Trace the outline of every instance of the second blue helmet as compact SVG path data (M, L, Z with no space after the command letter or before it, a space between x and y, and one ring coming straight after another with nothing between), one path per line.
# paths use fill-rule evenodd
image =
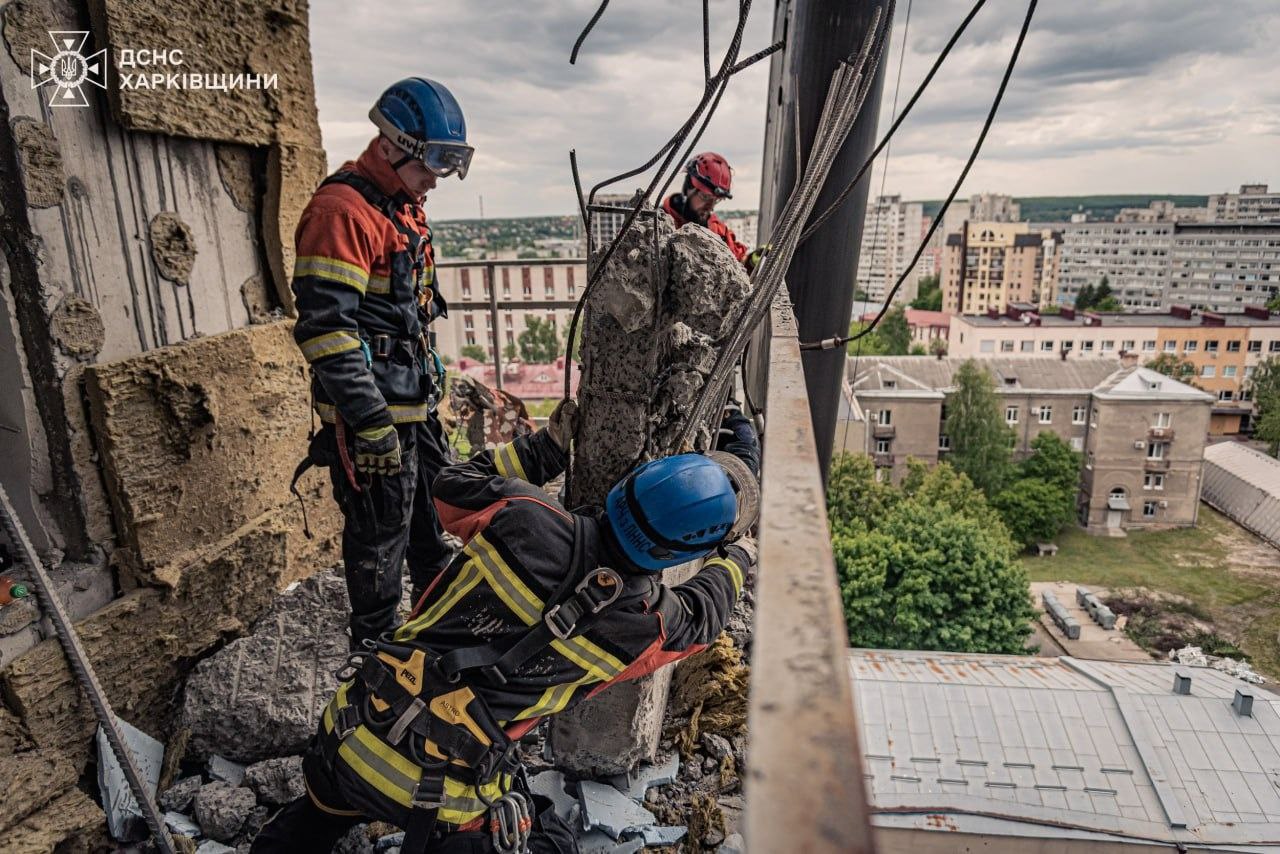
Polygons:
M427 78L411 77L395 83L384 92L370 111L370 118L380 131L409 157L420 160L440 178L457 173L460 179L466 176L474 149L467 141L466 123L461 108L449 89L439 82Z

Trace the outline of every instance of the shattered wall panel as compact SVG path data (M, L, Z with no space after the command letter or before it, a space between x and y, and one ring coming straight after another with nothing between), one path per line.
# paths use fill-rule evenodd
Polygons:
M272 147L268 157L266 196L264 203L264 243L278 301L289 315L295 314L293 295L290 287L296 258L294 235L300 217L315 190L328 173L325 151L317 146L282 144Z
M287 505L296 508L288 489L294 467L305 455L311 414L305 364L292 338L290 323L282 321L205 338L87 369L87 386L93 418L129 568L142 582L175 585L188 565L207 547L263 514ZM323 495L323 477L314 472L301 484L308 487L308 503L317 509L314 525L322 537L336 530L336 516L321 515L334 504Z
M89 0L96 34L108 49L114 74L277 75L278 88L189 89L109 87L112 107L125 128L196 138L264 146L276 142L319 144L319 130L311 65L307 3L303 0L226 0L216 3L192 3L187 0L153 0L144 4L128 0ZM123 50L181 50L182 65L121 66Z
M70 788L40 811L27 817L9 831L0 834L0 849L9 854L47 854L52 851L65 852L82 852L111 850L105 831L105 817L101 808L87 795L78 789Z

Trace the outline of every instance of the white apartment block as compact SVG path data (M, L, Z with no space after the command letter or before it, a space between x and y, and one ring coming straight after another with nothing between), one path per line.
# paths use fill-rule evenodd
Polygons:
M1159 310L1163 305L1168 282L1170 252L1175 224L1171 222L1142 223L1130 222L1075 222L1061 226L1062 242L1058 277L1057 302L1072 306L1081 289L1087 285L1097 287L1105 277L1114 295L1126 309Z
M1236 310L1245 305L1264 304L1280 290L1280 221L1272 223L1258 222L1211 223L1178 226L1174 234L1169 259L1168 287L1165 296L1165 305L1186 304L1215 311Z
M900 195L886 195L867 205L856 279L858 287L867 293L869 302L882 302L899 277L903 274L919 246L924 207L918 202L903 202ZM924 264L918 264L905 279L895 301L899 303L909 301L917 295L919 278Z
M1211 195L1208 200L1208 219L1212 222L1236 222L1259 221L1280 222L1280 192L1271 192L1266 184L1242 185L1238 193L1227 193Z
M991 193L982 193L971 196L968 205L968 213L965 218L972 221L991 222L1017 222L1021 220L1020 206L1011 196Z
M597 249L607 245L620 232L627 215L627 211L620 210L616 211L590 211L591 227L591 245ZM595 204L621 208L630 206L633 200L633 195L615 194L600 194L595 197Z

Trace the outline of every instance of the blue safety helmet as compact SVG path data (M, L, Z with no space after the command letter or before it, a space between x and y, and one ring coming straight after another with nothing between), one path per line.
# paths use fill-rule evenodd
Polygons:
M652 461L637 468L612 488L606 499L607 519L625 556L638 568L654 572L699 558L718 546L733 530L738 511L738 504L730 477L722 465L706 456L688 453Z
M448 177L456 172L460 179L465 179L474 150L467 142L465 119L456 99L444 85L426 78L414 77L396 82L382 94L370 112L370 118L380 131L405 153L406 159L395 164L397 168L409 159L418 159L438 177Z

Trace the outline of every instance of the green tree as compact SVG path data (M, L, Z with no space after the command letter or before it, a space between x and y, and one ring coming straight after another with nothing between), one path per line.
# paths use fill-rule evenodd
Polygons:
M1000 515L1015 542L1025 546L1053 539L1074 517L1074 488L1068 491L1059 486L1037 478L1024 478L1015 481L995 496L990 503Z
M507 363L514 362L517 358L518 352L515 343L508 343L503 349L503 358Z
M911 345L911 334L904 308L897 306L889 311L882 319L876 330L888 350L888 355L907 355Z
M1268 443L1270 455L1280 454L1280 359L1271 357L1260 363L1250 381L1250 386L1258 413L1255 423L1255 438Z
M1164 352L1145 363L1145 367L1171 377L1180 381L1194 385L1193 381L1196 375L1196 367L1192 362L1173 352Z
M1076 310L1083 311L1091 308L1095 301L1095 290L1092 285L1086 284L1081 288L1076 297L1074 304Z
M461 356L470 359L481 362L485 362L489 361L488 350L484 347L477 344L467 344L462 346L461 351Z
M917 342L911 345L908 355L919 356L928 355L925 345Z
M930 355L941 357L945 356L948 351L948 344L946 340L939 338L935 338L930 341L929 348Z
M975 360L969 359L962 364L953 378L954 392L948 399L945 432L950 439L952 451L949 457L950 464L965 475L988 496L996 494L1004 484L1010 468L1010 432L1001 415L993 378L985 367L980 367Z
M942 310L942 293L940 287L939 276L935 275L922 277L919 282L917 297L909 304L914 309L938 311Z
M1061 313L1061 306L1054 304L1050 304L1039 307L1038 313L1044 315L1057 315Z
M890 355L888 346L877 328L855 341L850 341L847 346L847 352L851 355ZM857 335L867 328L868 323L856 322L850 325L849 337Z
M1078 488L1082 455L1074 450L1056 434L1047 430L1038 434L1031 442L1031 455L1021 462L1018 468L1018 476L1023 479L1037 479L1060 489L1074 497Z
M555 324L534 316L526 315L525 321L526 327L517 337L521 360L531 364L544 364L553 362L563 352L560 338Z
M872 459L864 454L842 454L835 456L828 477L826 494L829 525L833 533L837 531L868 530L876 525L901 498L901 493L889 483L878 482L875 477L875 469Z
M1275 291L1265 305L1269 311L1276 312L1280 312L1280 291Z
M875 530L836 534L833 543L850 641L854 646L995 653L1022 653L1033 615L1025 572L1017 561L1002 527L992 530L972 518L951 511L941 504L930 505L914 499L896 504Z
M994 531L1004 531L1002 519L990 506L985 495L976 487L969 477L945 462L934 466L910 457L907 462L907 473L903 479L901 489L905 496L925 505L943 507L949 512L965 516Z

